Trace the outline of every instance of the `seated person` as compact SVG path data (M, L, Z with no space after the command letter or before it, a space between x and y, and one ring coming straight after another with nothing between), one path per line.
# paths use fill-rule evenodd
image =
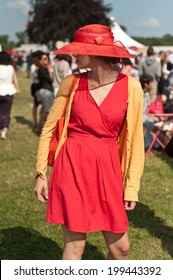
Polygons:
M144 102L143 111L143 123L145 127L146 128L144 141L145 145L145 149L147 149L150 145L153 139L152 140L152 136L149 131L153 131L155 122L158 121L158 118L153 116L148 116L148 108L150 103L154 101L155 97L149 93L153 85L153 78L151 75L145 74L140 76L140 81L143 91ZM155 143L154 147L157 148L159 148L159 144L157 143Z
M173 66L172 64L172 69L169 74L164 86L164 90L162 96L161 96L163 101L164 113L173 113Z

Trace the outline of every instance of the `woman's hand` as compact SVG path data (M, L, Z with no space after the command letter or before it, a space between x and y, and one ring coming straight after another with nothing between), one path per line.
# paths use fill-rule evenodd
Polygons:
M38 200L45 203L48 199L48 182L40 177L39 175L36 180L35 186L34 189L35 192Z
M134 201L124 201L125 210L129 211L127 210L133 210L135 208L136 204L136 202Z
M170 93L173 89L173 86L169 85L167 88L167 89Z

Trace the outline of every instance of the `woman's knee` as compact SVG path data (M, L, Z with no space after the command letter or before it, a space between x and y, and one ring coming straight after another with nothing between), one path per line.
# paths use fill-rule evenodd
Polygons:
M114 244L108 246L109 251L111 255L112 256L117 258L117 259L121 258L125 259L124 258L126 259L128 257L130 249L130 244L128 240L125 240L125 241L119 244L114 243Z
M85 247L85 242L84 240L80 241L82 240L78 241L74 241L69 243L65 243L64 246L63 255L65 258L66 259L74 259L78 260L82 259L82 257Z
M128 237L128 233L119 233L107 232L103 232L104 237L109 251L108 258L113 259L127 259L129 253L130 247L130 245Z
M64 244L64 250L66 250L72 253L73 255L78 256L82 256L83 253L85 248L85 242L86 244L85 240L79 240L70 242Z

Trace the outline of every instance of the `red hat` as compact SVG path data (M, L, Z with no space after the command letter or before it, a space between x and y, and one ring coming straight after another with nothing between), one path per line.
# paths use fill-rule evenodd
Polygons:
M74 38L74 42L68 44L54 52L56 54L64 54L81 55L104 56L113 57L128 58L132 58L135 57L131 54L129 52L125 47L120 41L115 41L114 43L114 39L113 34L110 28L110 27L104 25L96 24L92 24L79 28L75 33Z

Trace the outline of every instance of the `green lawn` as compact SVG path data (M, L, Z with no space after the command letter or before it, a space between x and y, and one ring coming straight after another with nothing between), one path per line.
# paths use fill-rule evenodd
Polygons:
M32 104L32 98L29 90L30 86L30 82L25 73L18 74L21 90L21 94L16 95L12 111L10 130L7 141L0 141L0 183L1 201L0 205L1 209L1 259L61 259L63 240L60 226L47 224L45 221L45 214L46 206L37 202L35 195L33 191L35 168L36 155L38 142L38 136L32 132L32 118L31 114ZM128 214L130 223L129 234L131 242L131 248L130 259L138 260L151 259L157 259L164 260L173 259L173 160L162 153L154 153L150 154L146 161L140 194L140 201L134 211ZM105 259L107 251L101 233L88 234L84 259Z

